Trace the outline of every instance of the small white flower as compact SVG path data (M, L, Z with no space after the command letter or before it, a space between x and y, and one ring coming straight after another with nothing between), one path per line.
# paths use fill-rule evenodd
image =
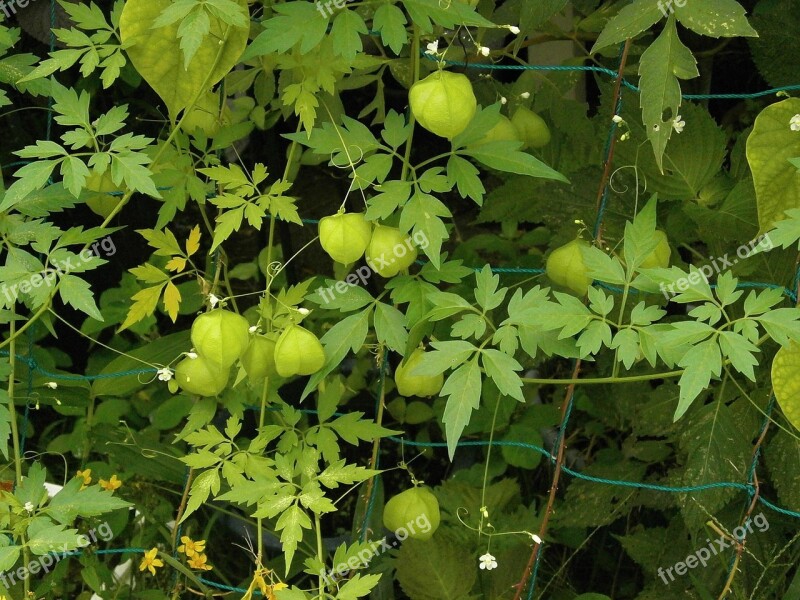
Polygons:
M158 373L158 379L165 382L171 380L173 376L173 372L167 367L162 367L164 368L159 369L157 373Z
M256 333L258 330L258 326L256 325L254 325L249 327L249 331L252 335L252 333Z
M501 97L500 100L501 105L505 105L507 102L507 98L505 97Z
M307 316L309 313L310 315L310 310L302 307L297 309L300 315L305 316Z
M197 358L198 356L198 354L196 352L192 351L188 352L187 351L186 355L189 359L193 360Z
M433 54L437 54L438 52L438 44L439 44L438 40L435 40L435 41L428 43L426 47L428 53Z
M523 99L529 99L530 97L530 92L526 92L528 91L521 93L520 96Z
M29 501L24 504L24 508L28 513L32 513L34 510L34 506L32 502Z
M534 534L531 534L532 540L537 544L542 544L542 540L541 539L538 535Z
M480 46L478 49L479 54L480 54L485 57L488 57L491 51L492 50L488 47L484 46Z
M498 564L494 556L487 552L479 558L480 564L480 569L484 570L491 570L497 568Z
M686 124L685 121L681 120L681 115L677 115L673 121L672 126L676 133L681 134Z
M220 299L216 296L214 294L210 294L209 297L209 302L212 308L216 307L216 306L220 301Z
M507 27L510 32L515 35L519 34L521 32L520 31L519 27L512 25L508 25Z
M53 381L49 381L51 382L46 382L44 385L49 388L52 389L57 389L58 385L57 382Z
M615 115L612 117L612 121L616 124L620 124L624 122L623 118L622 117L618 115Z
M795 114L790 120L790 129L793 131L800 131L800 114Z

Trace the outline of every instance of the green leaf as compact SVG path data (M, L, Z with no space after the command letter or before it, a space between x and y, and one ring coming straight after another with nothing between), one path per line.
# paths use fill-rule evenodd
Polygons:
M371 442L376 438L397 434L397 431L390 430L379 425L370 420L363 419L363 412L355 411L344 414L328 424L337 434L344 441L353 445L357 445L359 440Z
M720 377L722 366L720 348L716 340L711 339L700 343L692 347L679 362L679 366L684 367L684 372L679 380L680 392L679 401L674 416L674 421L679 420L701 392L709 386L712 376Z
M754 354L760 352L759 348L750 342L741 335L730 331L722 331L719 337L719 344L723 355L731 361L731 365L738 371L754 382L756 381L754 367L758 365L758 361Z
M648 201L631 222L626 222L623 249L624 259L629 272L637 270L641 264L655 249L657 245L657 240L654 236L656 225L656 196Z
M452 2L443 4L437 0L401 0L406 9L413 23L419 27L421 33L426 34L433 32L432 22L447 28L454 28L460 25L491 28L498 27L477 13L468 4L460 2Z
M390 48L395 54L399 55L403 47L408 41L408 36L406 28L407 20L402 10L393 4L389 3L382 3L377 9L373 18L373 29L380 32L382 43Z
M364 310L356 314L351 315L336 324L324 334L321 340L325 350L326 362L322 369L313 375L307 383L301 395L301 400L308 396L330 372L339 365L350 350L355 352L363 346L368 330L370 310Z
M404 231L411 230L413 239L422 239L425 245L419 245L437 269L440 265L440 258L442 242L449 238L449 233L441 217L451 217L452 213L442 202L430 194L422 192L416 192L403 208L400 218L400 228Z
M617 285L624 285L626 281L625 271L621 262L616 258L608 254L595 246L581 247L581 253L589 276L594 280Z
M642 123L641 110L637 111L638 101L632 93L623 92L623 116L630 128L631 140L617 145L615 153L624 164L636 164L640 181L646 178L648 192L658 194L660 200L685 200L698 197L704 186L719 174L727 153L726 146L729 137L717 124L705 108L685 101L680 107L681 118L686 124L682 134L672 136L663 156L663 172L656 162L655 153L641 151L641 144L648 139L648 133Z
M483 349L481 352L481 361L486 373L492 380L503 395L509 396L523 403L524 397L522 393L522 382L516 371L521 371L522 367L514 358L498 350L490 349Z
M46 184L58 162L54 160L41 160L25 165L16 171L15 175L17 179L6 191L0 203L0 212L7 211L24 200L30 193L43 188Z
M215 495L219 492L220 486L220 477L217 469L211 469L201 473L196 477L192 483L189 494L189 499L186 506L186 510L178 524L182 523L201 506L206 503L211 494Z
M373 588L377 585L381 578L381 574L369 574L365 575L357 574L351 578L342 586L338 589L337 600L354 600L368 595Z
M431 342L432 347L436 350L426 353L426 360L415 368L411 374L418 376L422 375L427 376L434 376L463 364L473 354L478 350L471 342L456 340L438 341Z
M671 479L674 485L700 485L715 481L744 481L747 477L747 470L752 454L752 431L744 431L737 421L737 415L719 398L714 402L700 408L684 425L680 439L680 448L686 457L686 461L674 470ZM731 500L737 497L737 491L729 488L705 489L701 498L681 497L680 501L687 529L701 530L711 514L716 514Z
M514 142L499 141L491 142L474 147L461 149L459 153L472 157L486 166L500 171L533 177L557 180L566 183L570 183L567 178L531 155L521 151L517 150L518 144Z
M796 114L800 113L800 98L790 98L766 107L756 118L753 130L747 138L746 154L753 176L756 192L760 233L764 233L772 228L776 222L783 218L784 211L795 208L800 208L800 172L789 162L790 158L800 155L800 133L790 130L790 120Z
M184 58L178 33L178 23L152 30L153 23L171 4L170 0L126 0L120 19L120 30L122 41L134 66L166 104L171 118L175 119L178 113L224 77L237 62L247 43L249 31L249 19L246 27L230 26L214 15L210 17L209 35L205 36L188 68L183 67ZM243 13L247 14L247 0L236 0ZM305 25L319 22L326 23L321 19L315 19ZM217 40L223 40L222 47Z
M0 407L0 452L7 461L9 457L8 450L8 443L11 433L11 416L9 411L5 404L1 404ZM4 390L0 395L0 402L8 402L8 393Z
M582 332L578 338L577 345L580 351L580 357L583 358L596 354L601 350L603 346L610 346L612 341L612 333L611 329L607 323L600 321L592 321Z
M369 31L363 19L357 12L345 9L339 12L336 16L331 30L334 52L348 60L353 60L363 48L361 36L368 34Z
M658 3L651 0L637 0L622 8L606 25L591 50L593 54L599 50L616 43L620 43L629 38L633 38L645 31L661 19L664 15L659 7Z
M476 300L485 313L497 308L503 301L509 288L497 289L500 278L498 274L493 274L491 266L487 264L475 275L477 284L475 291L475 296Z
M264 22L264 30L255 38L241 59L246 60L272 53L286 53L295 45L300 44L300 52L305 54L320 43L325 35L328 25L328 19L322 17L314 3L294 1L276 5L272 8L277 14Z
M679 79L689 79L699 76L696 61L690 50L679 39L674 18L670 17L666 26L658 37L642 54L639 67L641 93L640 103L644 125L653 149L658 168L663 172L663 156L667 143L674 132L673 123L677 118L682 98ZM701 4L691 0L690 4Z
M734 0L705 0L697 2L688 0L681 5L676 3L675 8L676 17L682 25L699 34L716 38L723 37L758 37L757 32L751 27L746 18L744 8Z
M385 344L391 349L397 352L403 352L405 348L408 337L408 333L405 327L405 315L393 306L380 302L375 305L374 324L376 337L379 342Z
M64 525L60 525L53 524L47 525L48 520L43 519L41 520L36 520L29 526L28 531L29 538L27 544L30 551L35 555L41 556L56 551L67 552L80 547L83 536L79 536L77 529L66 529ZM42 525L37 525L37 522L42 522Z
M452 462L458 441L464 429L469 423L472 412L479 408L482 387L480 370L477 358L473 358L455 370L445 381L440 395L448 397L442 419L445 429L449 457Z
M8 546L0 547L0 569L4 572L12 569L19 557L23 547L21 546L11 545L13 546Z
M482 206L485 189L479 175L480 171L471 163L465 159L454 154L452 154L448 160L447 167L447 174L448 180L451 185L456 185L459 193L464 198L468 197L472 199L480 206Z
M285 574L288 575L294 554L300 541L302 541L303 535L303 529L311 529L312 525L310 517L298 505L293 505L283 512L278 519L275 526L275 531L281 531L281 538L282 549L285 555L286 569Z
M800 322L797 321L800 317L800 309L796 308L782 308L772 310L755 318L764 328L767 334L780 345L785 346L789 345L790 341L800 342Z
M617 331L613 337L612 341L607 344L609 348L617 350L617 357L619 361L623 363L626 369L630 369L638 358L640 347L640 337L637 331L629 328L625 328ZM601 339L604 343L606 341Z
M60 280L59 294L61 298L65 303L95 319L102 322L104 320L102 315L97 307L91 290L88 282L76 276L67 274L62 276Z
M396 563L396 578L405 593L408 597L423 600L464 600L471 597L470 593L478 577L477 554L470 551L462 544L445 535L438 534L425 541L410 539L401 544ZM440 565L448 565L442 569Z
M132 506L130 503L97 486L89 486L81 491L82 480L78 478L73 478L52 498L48 506L48 514L59 523L66 525L72 524L77 517L95 517L111 511Z

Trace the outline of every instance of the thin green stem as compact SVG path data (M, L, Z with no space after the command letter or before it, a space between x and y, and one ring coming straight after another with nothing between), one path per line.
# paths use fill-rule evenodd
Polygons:
M317 558L320 564L325 565L325 560L321 527L321 521L318 513L314 513L316 538L317 542ZM318 599L323 600L325 597L325 577L324 572L321 571L319 575L318 582L319 589L318 592Z
M263 383L263 387L261 397L258 432L260 433L264 425L265 420L267 400L268 396L269 378L265 376ZM263 530L262 517L257 517L257 556L256 565L258 569L263 563L262 559L263 545Z
M9 378L7 396L8 394L8 408L10 415L10 419L15 467L15 475L16 487L20 486L22 482L22 461L18 426L17 421L15 403L15 393L16 345L14 339L15 320L16 314L12 306L10 328L11 342L9 352L10 373ZM24 534L20 538L23 546L23 564L29 564L29 550L25 541ZM24 598L28 599L30 591L30 577L23 578Z
M527 384L578 385L591 385L621 383L628 383L642 381L646 381L679 377L684 373L684 369L670 371L650 374L622 377L583 378L577 379L553 379L531 378L521 378L522 382Z
M15 466L16 486L21 485L22 479L22 463L20 449L20 443L15 404L15 386L16 354L16 347L14 335L16 324L15 318L16 314L12 307L12 312L10 326L10 337L11 341L9 351L10 374L8 384L8 408L10 415L10 419Z
M413 76L412 84L419 81L420 71L420 34L418 26L414 24L412 30L411 56ZM410 133L406 144L400 180L405 181L407 177L410 165L410 161L415 125L415 118L413 112L409 110L409 117Z
M480 519L479 520L478 537L480 538L483 529L484 511L486 507L485 499L486 493L486 489L488 478L489 465L491 456L493 439L496 428L496 422L502 395L498 393L497 400L492 419L492 423L490 428L487 452L484 468L483 481L481 493Z

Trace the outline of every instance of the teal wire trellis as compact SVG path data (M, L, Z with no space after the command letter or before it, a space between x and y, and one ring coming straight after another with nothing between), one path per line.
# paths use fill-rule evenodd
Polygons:
M669 493L690 493L723 488L744 491L750 500L756 493L755 472L760 454L760 447L756 447L748 474L748 483L728 482L714 482L690 486L669 486L596 477L562 466L563 472L577 479L599 484ZM33 347L32 332L29 328L27 356L15 355L15 359L28 367L27 382L28 398L33 394L34 373L53 381L92 381L136 375L156 375L157 368L147 368L92 375L79 375L51 372L41 367L32 355ZM618 72L611 69L590 65L506 65L490 63L468 63L460 61L444 60L446 65L475 69L505 71L558 71L591 72L617 78ZM738 99L755 99L785 92L800 91L800 84L772 88L752 93L706 94L683 94L682 98L688 100ZM797 302L796 285L800 278L799 268L791 289L769 283L744 281L739 283L738 288L767 288L782 289L784 294L793 301ZM555 454L537 445L516 441L492 441L491 445L518 447L537 452L554 463ZM544 269L517 267L492 267L494 273L515 275L542 274ZM789 517L800 519L800 513L774 504L759 494L758 501L771 510ZM390 436L388 441L409 446L437 448L446 446L445 442L418 442ZM375 503L377 486L373 486L363 520L361 538L366 535L369 518ZM608 185L604 189L594 228L595 236L602 222L608 199ZM203 578L198 578L204 585L226 591L244 593L246 589L227 585ZM144 554L147 548L119 548L93 551L100 555L133 553ZM538 568L543 552L539 551L529 581L528 600L534 595ZM50 37L50 51L54 51L56 13L55 0L50 1L51 32ZM31 403L27 401L23 418L21 446L23 453ZM48 102L46 139L50 141L53 121L52 97ZM559 430L558 438L565 433L571 412L573 398L570 394L566 415ZM484 447L491 444L487 441L465 441L458 442L457 447ZM386 372L385 355L380 368L378 400L381 396ZM768 426L775 402L773 395L767 408L762 430ZM617 123L611 122L605 149L607 157ZM634 92L640 92L640 88L623 78L620 85ZM4 170L29 163L29 161L18 161L5 165ZM81 556L83 551L74 551L63 554L67 556ZM426 58L436 61L440 60L427 53L422 53ZM304 223L315 224L317 220L303 219ZM600 284L613 291L620 291L616 287ZM621 97L615 111L618 115L621 104ZM0 351L0 356L9 356L8 351ZM307 413L315 413L315 410L303 410ZM110 195L121 195L111 191Z

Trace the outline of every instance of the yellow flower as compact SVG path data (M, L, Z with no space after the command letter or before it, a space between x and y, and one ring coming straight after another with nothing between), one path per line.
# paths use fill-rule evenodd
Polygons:
M198 554L202 554L205 550L206 540L193 541L187 536L181 536L180 541L184 543L178 547L178 551L183 553L190 558Z
M188 564L191 568L195 569L204 570L211 570L213 567L207 564L207 556L202 553L198 553L193 556L188 560Z
M285 583L281 582L271 586L266 596L268 600L277 600L277 598L273 592L288 588L289 586Z
M149 570L152 575L156 575L155 568L164 566L164 562L160 559L156 558L158 551L155 547L146 552L139 566L139 571Z
M99 485L106 490L114 492L113 491L121 487L122 481L117 478L116 474L113 474L109 480L101 479L99 481Z
M91 468L82 471L80 470L77 471L77 477L83 478L83 483L81 487L81 490L85 489L88 485L90 485L92 481L91 474Z

